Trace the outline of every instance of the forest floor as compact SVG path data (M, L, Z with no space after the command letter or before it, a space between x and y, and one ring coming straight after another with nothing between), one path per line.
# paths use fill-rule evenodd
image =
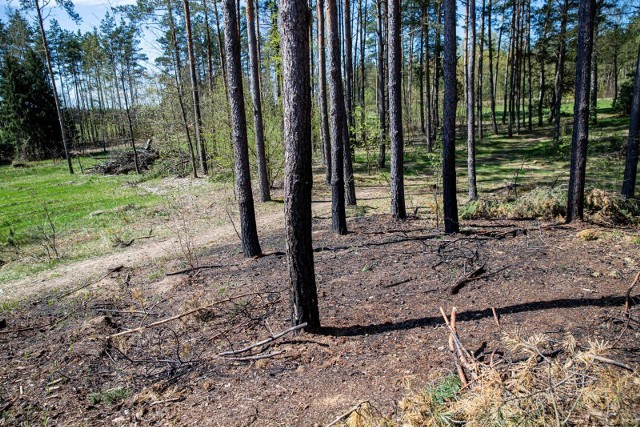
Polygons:
M7 324L0 332L1 424L114 425L324 425L360 401L368 401L391 419L408 387L417 388L454 370L447 347L447 333L438 308L458 307L458 331L467 346L475 349L486 343L483 352L501 351L501 334L518 329L523 334L543 333L559 337L571 332L580 343L590 339L616 341L614 357L636 367L640 362L639 329L623 321L624 294L639 266L638 229L572 225L535 221L466 221L461 235L446 236L427 212L398 223L385 214L352 213L347 237L331 233L327 190L319 183L314 200L314 241L322 330L316 334L286 335L266 346L226 356L221 352L240 349L288 328L290 311L281 212L258 214L264 258L244 259L232 226L224 225L192 238L191 247L200 268L183 274L169 274L188 266L187 255L171 256L164 249L180 245L180 237L159 242L140 241L116 254L55 269L31 303L4 313ZM385 188L371 187L359 190L360 200L371 209L387 204ZM210 309L108 340L107 336L209 305ZM487 277L471 282L456 295L450 293L451 286L482 265ZM578 233L588 226L594 239L584 240ZM500 318L500 326L494 319L492 307Z
M458 333L467 347L487 355L505 352L501 338L505 332L519 331L523 336L540 333L559 339L570 333L582 344L596 339L612 343L610 356L637 369L640 364L640 328L623 316L626 290L640 267L640 234L637 227L588 223L568 226L557 220L464 220L460 235L445 236L436 206L437 159L410 144L407 150L407 203L411 218L399 223L386 214L390 201L384 173L367 174L362 162L357 165L358 207L348 209L348 236L337 236L331 231L330 196L319 166L315 172L313 238L322 330L317 333L288 334L263 345L241 350L289 328L290 313L281 190L274 190L274 202L256 205L263 257L244 259L232 219L238 215L230 186L185 178L167 178L136 182L124 179L87 192L93 195L116 184L127 190L110 201L81 206L79 227L61 236L60 247L63 252L89 239L87 231L100 225L109 250L95 251L27 273L15 270L0 280L0 425L128 425L299 426L325 425L360 402L367 401L381 414L396 421L402 396L455 372L447 346L449 334L439 310L458 309ZM549 156L542 133L510 140L511 156L495 148L505 141L493 137L479 147L479 185L484 197L510 191L515 177L524 188L555 184L567 163L565 158ZM613 182L619 162L620 141L611 141L595 132L590 161L590 186ZM453 295L450 288L482 266L485 272ZM85 177L74 177L78 185L95 186ZM24 218L35 203L22 208ZM461 169L460 188L464 189L465 176ZM122 336L111 335L145 326ZM133 199L144 198L131 208Z

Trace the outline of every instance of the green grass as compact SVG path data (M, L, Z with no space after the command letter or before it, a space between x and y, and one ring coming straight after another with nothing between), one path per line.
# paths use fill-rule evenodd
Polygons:
M480 192L489 193L516 181L525 187L562 185L568 182L569 173L572 117L573 103L564 103L559 149L555 150L552 143L553 126L546 123L539 128L535 116L532 132L528 132L525 127L521 134L508 138L505 127L501 126L498 112L500 134L495 135L491 132L489 120L485 120L485 136L476 142L476 162L477 184ZM586 187L596 187L611 191L619 191L624 169L624 155L620 155L628 128L629 118L611 114L611 100L599 100L598 123L591 126L587 165ZM434 184L441 168L439 147L432 153L426 153L426 143L422 135L408 135L405 139L405 175L407 182L425 186ZM467 186L467 164L466 133L460 125L457 130L456 162L459 193L465 193ZM354 168L362 177L359 181L370 183L376 182L376 177L367 175L366 153L357 151ZM377 147L370 149L369 160L374 171L377 158ZM377 178L377 184L384 184L386 180ZM387 160L387 167L382 176L389 173Z
M102 240L126 239L137 229L133 225L149 214L151 209L162 201L161 197L143 190L137 186L140 178L134 175L124 176L104 176L80 173L76 165L76 174L70 176L64 162L44 161L29 163L26 168L0 167L0 261L0 265L12 260L0 270L0 283L40 271L49 269L62 262L85 258L105 249ZM81 159L85 168L96 162L96 158L86 157ZM46 238L56 237L56 256L52 242L47 243Z
M113 215L108 213L91 217L92 212L109 210L129 205L140 207L148 206L157 202L159 197L140 190L135 187L137 176L102 176L77 173L73 175L68 174L64 163L46 161L33 163L26 168L14 168L7 166L0 167L0 240L5 242L10 233L14 234L13 240L18 244L28 243L39 239L39 228L46 224L45 206L49 212L57 230L62 233L80 229L91 229L103 224Z

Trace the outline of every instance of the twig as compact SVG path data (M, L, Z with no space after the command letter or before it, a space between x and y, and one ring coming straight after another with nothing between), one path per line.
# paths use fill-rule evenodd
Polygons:
M364 404L368 403L368 401L364 401L359 403L344 413L339 416L332 422L326 425L325 427L331 427L337 424L348 417L353 413L359 410Z
M587 354L595 360L608 364L619 367L623 369L628 370L633 372L634 370L633 368L628 365L618 361L601 356L596 355L591 353Z
M163 400L155 401L149 404L151 405L149 406L153 406L165 403L175 402L184 400L184 397L180 396L182 397L176 397Z
M457 294L462 287L464 287L469 280L477 277L486 271L485 266L487 265L483 263L483 265L467 275L456 283L451 289L450 292L452 294Z
M391 283L391 284L381 286L384 288L389 288L397 286L403 284L407 283L413 280L412 276L411 278L406 279L399 281Z
M217 354L221 357L234 355L244 353L254 348L264 345L277 339L289 333L307 327L307 322L300 324L289 328L266 339L243 348L238 350L230 350Z
M224 357L225 360L234 361L249 361L263 359L273 357L284 353L284 351L277 351L272 353L253 355L249 356L237 357Z
M201 266L193 267L178 271L166 273L165 276L170 276L184 274L199 270L205 269L209 269L222 268L229 267L229 265L203 265L205 266Z
M494 319L498 327L500 327L500 321L495 308L493 307L491 307L492 312L494 317Z
M60 300L74 293L90 286L101 281L113 273L121 270L125 267L123 265L119 265L109 270L107 273L97 280L86 284L69 291L65 293L58 297L59 301Z
M212 307L223 303L232 301L241 298L258 294L265 293L279 293L277 292L263 291L265 292L253 292L239 295L222 300L217 301L208 305L196 308L180 314L164 319L133 329L127 330L111 335L107 337L108 340L116 337L130 334L143 331L143 330L161 325L181 318Z
M507 265L495 271L490 273L477 275L475 271L468 276L462 279L455 285L451 288L450 293L452 294L456 294L469 283L474 281L488 278L493 276L510 267L512 265ZM475 270L477 271L481 269Z
M628 289L626 293L625 306L625 311L629 316L630 314L630 307L631 293L634 287L640 279L640 270L636 275L634 280L631 285Z
M8 409L18 400L19 396L17 396L11 400L1 407L0 408L0 413L3 412Z

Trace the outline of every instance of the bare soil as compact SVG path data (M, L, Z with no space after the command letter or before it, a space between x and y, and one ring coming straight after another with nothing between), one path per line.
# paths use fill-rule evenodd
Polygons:
M289 327L289 293L281 212L259 216L264 257L244 259L232 226L197 237L201 268L192 272L149 279L158 266L123 254L80 264L73 271L87 269L93 275L103 275L118 264L124 267L87 288L71 293L53 290L58 286L74 287L68 282L42 287L33 302L6 315L6 327L0 329L0 425L126 425L307 426L327 424L356 403L366 400L391 419L409 383L415 389L453 369L446 345L448 336L438 309L458 308L458 331L467 347L475 349L486 343L485 354L500 349L500 335L517 327L525 333L574 334L579 341L590 338L615 342L615 358L636 367L640 364L640 329L622 317L626 290L639 268L640 252L629 236L638 236L638 230L597 228L596 240L586 240L576 235L588 225L575 227L535 221L467 221L461 235L445 236L431 217L415 217L400 223L383 214L352 217L348 222L350 232L346 237L333 235L325 201L316 207L314 223L315 261L323 329L315 333L288 334L264 346L222 358L221 352L241 349ZM212 304L212 308L111 340L107 336ZM460 279L484 265L486 276L470 282L454 296L449 291ZM149 244L127 252L150 258L166 255ZM167 259L163 270L180 269L179 260ZM364 199L378 197L374 192L360 194ZM493 317L492 308L500 315L500 326ZM114 399L108 397L115 389L121 393Z

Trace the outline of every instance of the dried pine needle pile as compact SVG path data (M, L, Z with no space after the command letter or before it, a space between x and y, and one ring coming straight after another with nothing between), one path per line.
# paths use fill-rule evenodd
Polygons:
M601 341L590 341L581 347L570 334L559 340L553 340L541 333L526 338L515 332L503 335L503 343L512 355L511 360L503 359L489 363L478 363L478 376L464 388L457 375L451 375L417 392L410 392L400 403L399 422L375 414L370 405L363 405L347 417L342 425L353 427L394 426L412 427L433 426L546 426L583 425L640 426L640 374L628 366L609 358L610 345Z

